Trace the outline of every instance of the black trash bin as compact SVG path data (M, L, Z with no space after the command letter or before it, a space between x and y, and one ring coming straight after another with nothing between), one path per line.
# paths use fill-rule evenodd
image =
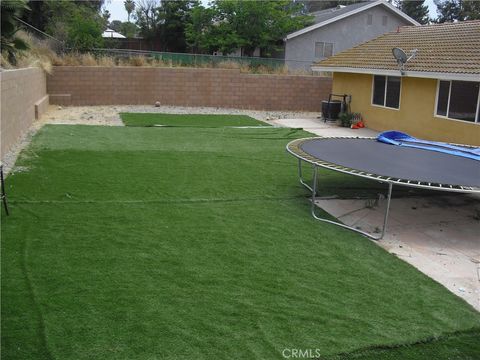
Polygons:
M342 101L336 100L331 100L329 101L326 100L322 101L322 116L324 120L336 120L339 118L339 114L342 110Z

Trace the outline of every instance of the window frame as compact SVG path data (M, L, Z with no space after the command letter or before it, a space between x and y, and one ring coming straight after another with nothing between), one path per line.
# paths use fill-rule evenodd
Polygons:
M401 107L401 99L403 84L403 78L400 76L377 75L374 74L372 77L371 98L371 106L387 109L399 111ZM390 107L385 105L387 100L387 96L388 80L389 76L390 78L395 77L400 79L400 84L398 104L398 108ZM381 76L385 77L384 101L384 105L381 105L373 103L375 86L375 76Z
M368 26L372 26L373 24L373 14L371 13L367 13L367 18L366 25Z
M332 53L329 57L333 56L335 53L334 51L335 47L335 43L331 42L321 41L315 41L314 44L314 58L317 59L322 59L327 58L325 55L325 50L326 44L331 44L332 46ZM321 54L322 55L321 57L317 57L317 44L321 44L319 43L323 44Z
M452 80L437 79L436 92L434 108L434 117L436 117L452 121L458 121L463 123L467 123L476 125L480 125L480 82L474 81ZM450 103L452 83L454 81L479 83L479 90L477 96L477 103L476 107L475 120L471 121L458 119L448 117L450 108ZM437 113L438 109L438 105L440 86L440 82L449 82L448 98L447 102L446 115L441 115Z

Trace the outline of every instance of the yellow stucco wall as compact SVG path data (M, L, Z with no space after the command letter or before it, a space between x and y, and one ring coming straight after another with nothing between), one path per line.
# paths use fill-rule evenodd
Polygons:
M352 95L351 112L361 112L367 127L378 131L389 130L398 130L408 133L413 136L431 140L468 144L480 146L480 124L451 120L434 116L437 80L433 79L403 77L401 86L400 109L392 109L371 105L372 87L372 79L373 75L365 74L341 73L334 73L333 80L333 94L347 94Z

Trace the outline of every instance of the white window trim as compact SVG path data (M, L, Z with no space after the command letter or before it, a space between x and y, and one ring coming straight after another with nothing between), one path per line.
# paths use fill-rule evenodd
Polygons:
M403 82L403 78L398 76L378 75L372 75L371 100L371 106L386 109L400 111L401 105L401 101ZM399 77L400 79L399 102L399 108L389 107L385 105L381 105L375 104L373 103L374 93L375 86L374 81L375 76L384 76L385 78L385 85L384 100L384 104L386 104L386 98L388 83L388 77Z
M323 59L327 58L325 55L325 45L327 44L331 44L332 46L332 55L329 56L333 56L335 54L334 49L335 51L335 43L331 42L321 41L315 41L314 44L314 58L317 59ZM318 44L321 43L323 44L321 54L323 56L318 57L316 56L316 52L317 44Z
M475 116L475 121L470 121L452 118L448 117L449 114L450 100L452 84L452 80L437 79L437 84L436 95L435 100L434 117L445 119L451 121L456 121L469 124L480 125L480 114L479 110L480 104L480 82L476 81L466 81L469 82L475 82L479 83L479 90L477 96L477 104ZM446 116L437 114L438 106L439 95L440 83L441 81L445 81L449 82L449 89Z
M367 17L366 26L373 26L373 14L371 13L367 13ZM369 23L369 20L371 20L371 23Z

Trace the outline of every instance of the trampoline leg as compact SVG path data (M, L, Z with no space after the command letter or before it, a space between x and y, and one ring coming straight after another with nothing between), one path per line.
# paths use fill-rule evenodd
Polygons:
M7 203L7 199L6 195L3 170L3 165L0 165L0 183L1 191L0 195L1 199L2 200L6 215L8 216L9 215L9 211Z
M311 192L313 191L313 188L304 181L302 173L302 160L300 159L298 159L298 170L299 180L301 184Z
M332 224L354 231L363 235L373 240L380 240L384 237L386 230L391 200L392 190L393 186L392 183L388 183L387 205L384 217L383 227L379 236L376 236L372 234L339 222L320 217L316 215L316 211L315 198L317 192L318 174L318 167L314 165L313 182L312 194L311 203L311 213L313 217L317 220Z

